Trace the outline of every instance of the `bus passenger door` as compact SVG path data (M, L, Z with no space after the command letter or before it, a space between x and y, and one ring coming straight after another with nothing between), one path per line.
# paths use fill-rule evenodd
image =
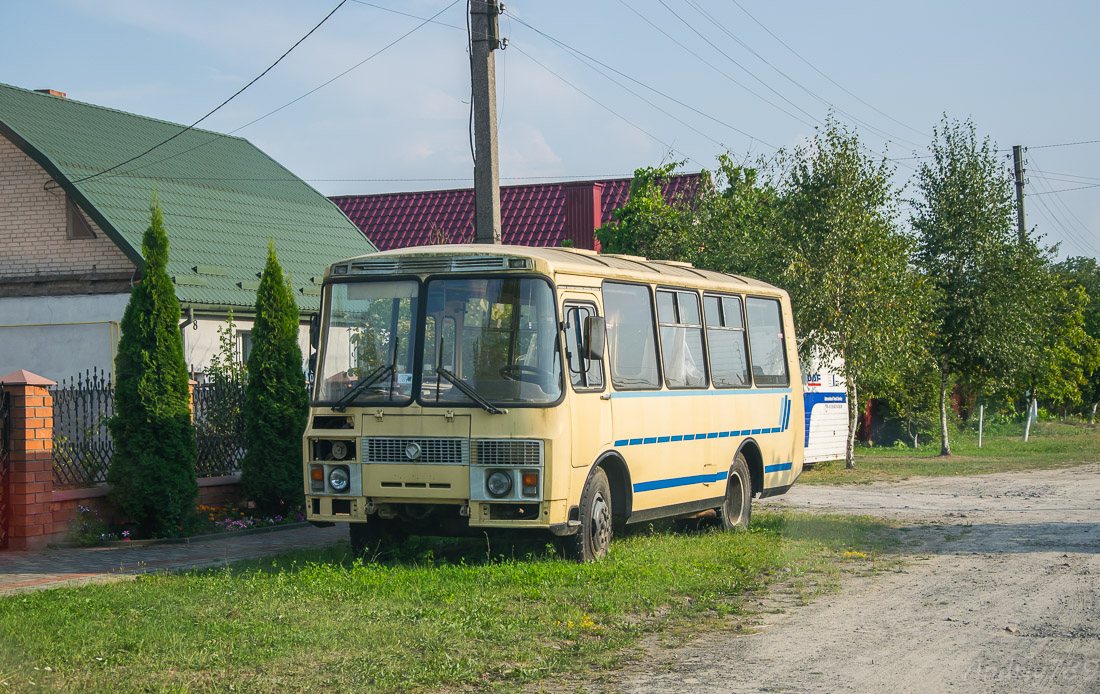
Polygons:
M610 402L602 397L607 391L604 360L597 361L583 359L584 326L586 318L598 315L598 309L591 295L566 295L563 306L563 338L570 388L569 399L571 439L571 461L574 468L590 465L600 452L610 446L611 426Z

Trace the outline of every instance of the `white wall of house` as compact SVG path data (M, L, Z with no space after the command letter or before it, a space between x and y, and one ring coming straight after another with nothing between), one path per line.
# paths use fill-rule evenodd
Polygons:
M195 323L184 328L183 333L185 360L192 371L201 372L205 370L213 356L218 353L220 346L218 331L226 325L224 318L197 317ZM253 320L235 317L237 355L239 359L247 356L241 352L248 338L242 339L241 333L252 333ZM299 344L303 357L303 369L305 369L309 353L309 330L308 321L299 325Z
M0 376L19 369L24 369L56 381L76 375L92 368L113 372L113 359L117 351L118 327L130 294L86 295L19 297L0 298Z

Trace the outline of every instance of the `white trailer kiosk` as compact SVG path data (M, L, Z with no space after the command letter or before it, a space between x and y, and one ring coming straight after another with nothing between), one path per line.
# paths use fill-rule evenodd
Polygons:
M818 359L812 359L802 368L805 421L804 446L804 466L808 467L820 462L844 459L849 426L849 415L845 384L840 361L828 363Z

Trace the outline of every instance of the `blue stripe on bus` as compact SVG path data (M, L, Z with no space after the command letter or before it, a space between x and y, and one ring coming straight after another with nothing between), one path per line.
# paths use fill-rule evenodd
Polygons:
M775 464L764 467L764 473L779 472L784 471L791 470L793 466L793 463L787 462L789 463Z
M788 388L763 388L759 389L738 389L704 390L662 391L637 391L615 392L610 394L609 399L634 398L671 397L691 397L714 396L783 394L791 394L792 390Z
M724 481L728 475L728 471L723 471L715 474L697 475L635 483L633 487L634 492L643 492L704 483L710 483Z

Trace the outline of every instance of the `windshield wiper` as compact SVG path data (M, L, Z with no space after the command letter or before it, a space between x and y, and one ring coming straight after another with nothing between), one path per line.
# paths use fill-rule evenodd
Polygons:
M478 393L473 387L456 375L441 366L436 368L436 373L442 376L451 383L461 392L491 414L507 414L507 410L498 408L491 403Z
M333 411L342 412L346 411L346 404L367 388L388 376L395 370L393 364L386 364L378 367L362 378L334 403L331 408Z

